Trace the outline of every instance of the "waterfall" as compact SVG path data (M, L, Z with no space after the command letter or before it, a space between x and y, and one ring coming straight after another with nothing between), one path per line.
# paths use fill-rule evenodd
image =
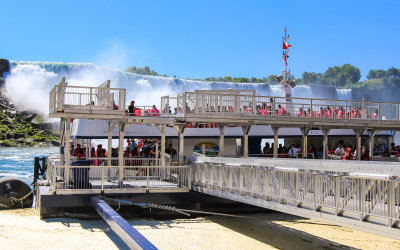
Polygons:
M102 67L89 63L71 63L10 61L10 72L6 77L6 88L11 99L17 107L33 109L44 114L48 114L48 98L50 90L54 85L58 84L61 78L65 77L70 86L97 86L107 80L111 80L111 87L116 88L125 88L127 96L126 100L128 104L132 99L139 105L151 105L155 104L159 107L161 96L169 95L173 96L180 92L189 91L193 91L197 89L226 89L229 87L233 89L255 89L259 95L274 96L281 96L280 85L259 84L253 83L211 82L196 80L183 79L168 77L140 75L119 70ZM325 91L316 93L313 86L298 85L292 91L292 97L317 98L331 98Z
M336 89L336 99L341 100L352 100L352 90L350 89Z

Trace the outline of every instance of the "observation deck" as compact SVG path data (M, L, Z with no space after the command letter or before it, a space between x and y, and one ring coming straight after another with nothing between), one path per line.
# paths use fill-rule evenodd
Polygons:
M152 106L136 106L141 111L133 114L127 113L126 98L126 89L110 88L110 81L96 87L67 86L63 81L51 90L50 97L49 117L54 118L78 118L112 120L122 120L128 123L157 124L175 125L186 123L219 123L230 126L270 125L284 127L302 127L317 128L324 127L335 128L397 130L400 124L400 103L373 102L326 99L265 96L257 95L256 90L201 90L179 93L176 97L166 96L161 97L160 113L150 113ZM281 108L285 109L285 113L280 113Z

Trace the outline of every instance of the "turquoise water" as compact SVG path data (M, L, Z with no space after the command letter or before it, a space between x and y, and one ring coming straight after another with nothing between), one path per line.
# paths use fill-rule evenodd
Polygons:
M29 185L33 182L34 157L39 156L55 155L59 153L59 148L55 147L45 148L18 148L16 147L12 148L8 148L0 147L0 177L16 177L21 179Z

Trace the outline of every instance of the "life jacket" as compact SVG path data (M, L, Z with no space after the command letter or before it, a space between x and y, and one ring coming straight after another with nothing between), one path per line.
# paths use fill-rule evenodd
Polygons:
M231 106L227 106L229 112L233 112L234 110L235 109Z
M159 110L157 108L153 107L151 110L151 116L159 116Z
M262 115L269 115L269 113L267 109L262 109L261 112Z
M337 113L337 117L338 119L342 119L343 117L343 110L341 109L339 109Z
M106 157L105 153L105 149L101 148L102 149L97 149L97 154L96 154L98 158Z
M351 113L351 117L352 119L356 118L357 112L356 110L352 110Z
M281 107L279 111L279 116L281 116L286 114L286 109L285 111L284 107Z
M245 112L253 112L253 108L249 106L249 107L246 108Z
M378 116L378 114L377 113L373 113L371 116L371 118L377 118Z
M347 148L347 153L343 156L343 160L353 160L354 158L353 154L352 153L350 148Z
M297 115L299 117L303 117L303 113L302 115L303 112L299 111Z
M141 116L141 109L136 109L134 110L135 116Z

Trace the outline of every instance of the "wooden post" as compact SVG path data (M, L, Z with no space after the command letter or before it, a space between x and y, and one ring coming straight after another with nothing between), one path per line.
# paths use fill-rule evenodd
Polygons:
M166 126L164 125L159 125L158 127L161 133L161 166L165 166L166 165L165 152L166 149L165 146L166 139L165 134L165 130Z
M183 165L184 163L184 135L185 125L183 124L179 124L181 125L174 126L177 131L178 131L179 139L178 148L179 152L178 157L178 163L179 165Z
M356 158L357 160L361 160L361 153L362 155L361 148L361 138L362 134L364 131L364 129L353 129L354 132L356 137L356 147L357 153Z
M307 158L308 156L307 157L307 152L308 136L307 136L310 130L310 128L305 127L301 127L303 128L300 128L302 135L302 148L303 146L302 152L302 156L303 158Z
M374 144L374 138L377 132L377 130L373 129L368 129L367 132L369 136L369 151L370 149L369 155L372 159L373 156Z
M273 158L278 158L278 134L280 127L272 126L271 127L274 134L274 143L273 154Z
M120 122L119 125L119 151L118 155L119 159L119 163L118 165L123 167L120 167L119 170L119 185L122 186L124 177L124 167L123 169L124 163L124 134L125 124L124 122ZM110 150L109 153L110 155Z
M114 126L113 126L111 122L109 122L108 125L108 138L107 151L108 149L107 158L107 164L105 165L110 166L111 166L112 150L112 131Z
M244 136L244 141L243 156L247 158L248 156L248 149L249 145L248 140L248 134L251 127L252 126L242 126L242 128Z
M219 151L219 156L222 157L224 156L224 136L225 124L217 124L219 125L220 137L219 143L219 147L220 153Z
M60 165L64 165L65 161L65 119L61 118L60 125Z
M65 152L66 150L65 157L65 165L64 163L65 169L65 180L64 180L66 188L68 189L69 182L69 178L70 154L70 119L67 118L66 120L65 135Z
M323 136L323 159L327 159L328 157L328 136L330 132L331 129L325 128L320 128L321 132L322 130Z

